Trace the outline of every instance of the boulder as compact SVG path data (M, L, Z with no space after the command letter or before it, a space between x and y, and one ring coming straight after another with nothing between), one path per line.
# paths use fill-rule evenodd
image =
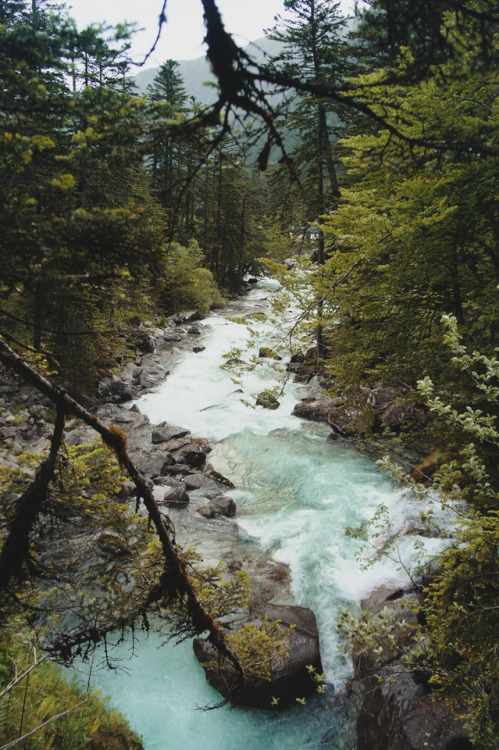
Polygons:
M404 423L410 420L421 426L425 424L427 419L427 412L423 407L419 407L414 403L399 401L395 401L380 413L379 417L382 424L393 431L398 431Z
M207 490L212 490L219 489L218 484L214 480L199 471L198 473L188 474L184 476L184 481L188 490L194 490L198 489Z
M111 377L103 379L97 386L97 393L98 397L113 403L121 403L132 400L136 395L131 383L126 382L113 375Z
M270 410L275 410L279 408L280 404L277 398L273 394L268 391L263 391L256 397L256 404Z
M420 750L427 747L433 750L472 749L467 733L454 717L444 701L426 693L418 678L404 664L404 654L418 625L416 616L411 606L415 596L385 585L374 591L372 595L361 603L362 608L374 616L384 610L395 620L392 631L395 641L384 636L377 645L377 652L355 648L353 652L354 673L353 690L360 697L357 713L357 750ZM396 622L405 621L408 626L402 629Z
M179 332L173 329L165 329L163 336L163 340L166 342L172 342L177 343L182 341L182 337Z
M192 468L184 464L175 464L168 467L168 475L172 475L176 476L178 475L182 476L190 474Z
M304 399L296 404L292 412L293 415L303 419L328 423L330 416L338 406L338 399L327 397L316 399Z
M189 503L190 499L188 494L185 487L177 487L169 489L164 495L163 500L163 504L169 507L176 508L181 507L185 507Z
M143 332L141 334L137 335L135 343L136 349L140 352L146 354L155 352L156 346L154 338L147 333Z
M281 660L274 660L271 666L271 680L260 678L249 679L247 685L242 693L236 689L237 681L234 671L229 668L222 673L218 666L218 660L213 648L206 639L194 639L194 650L206 673L207 681L225 697L237 704L262 708L270 708L274 699L279 699L279 707L283 707L299 698L304 698L314 693L316 689L316 684L310 675L309 666L319 674L323 673L319 649L319 637L315 617L312 611L303 607L267 604L263 607L256 620L252 620L251 624L259 624L265 616L274 621L278 620L286 630L293 624L294 629L289 635L288 654Z
M130 481L125 481L116 497L121 500L126 500L132 498L136 493L136 486L134 482Z
M137 454L135 458L136 465L140 472L145 475L151 477L158 475L165 474L167 469L172 465L173 461L169 455L162 452L153 450L151 451L142 451Z
M213 519L215 516L215 512L214 508L210 505L205 505L200 507L199 507L196 512L200 514L202 516L209 519Z
M192 323L203 319L204 315L200 312L195 310L189 311L184 311L171 316L171 319L178 325L182 325L185 323Z
M180 427L171 425L156 429L152 433L151 439L153 444L160 444L175 439L182 438L190 434L190 430Z
M362 430L363 420L363 416L362 412L354 407L345 405L340 405L331 412L327 420L335 433L340 436L348 438L358 435Z
M215 515L220 515L232 518L236 513L236 505L232 497L226 496L219 496L214 498L210 501L210 505L213 509Z
M268 347L260 347L258 357L261 358L269 358L275 360L280 360L283 358L274 351Z
M169 373L160 365L157 364L143 369L139 377L139 383L142 389L147 389L154 388L162 382Z
M187 445L171 453L171 455L176 463L183 464L193 468L201 468L205 463L208 450L202 440L198 442L191 442Z

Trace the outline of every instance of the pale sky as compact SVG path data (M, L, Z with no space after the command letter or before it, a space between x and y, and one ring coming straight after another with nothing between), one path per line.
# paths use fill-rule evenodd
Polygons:
M139 28L143 27L145 30L134 35L132 54L134 61L139 62L152 45L157 35L158 19L163 0L67 0L70 14L76 21L79 30L91 23L103 22L115 25L124 21L137 22ZM176 59L191 59L202 56L205 52L203 41L204 36L203 15L201 0L167 0L167 22L155 51L148 61L145 67L156 67L169 58ZM263 36L263 30L272 26L275 15L283 11L283 0L218 0L218 5L226 28L234 37L236 42L243 46ZM342 0L341 4L348 12L354 3L349 0Z

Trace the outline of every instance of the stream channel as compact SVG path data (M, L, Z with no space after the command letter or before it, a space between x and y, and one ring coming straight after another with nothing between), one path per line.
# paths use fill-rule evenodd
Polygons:
M206 712L199 708L219 702L221 696L205 682L204 673L194 655L191 642L161 645L154 633L135 644L133 657L131 642L119 646L123 667L112 672L93 666L92 682L110 696L114 705L126 714L133 728L142 736L146 750L300 750L309 749L350 750L354 747L352 707L347 704L331 710L332 699L349 678L350 662L339 651L335 623L340 606L355 606L381 582L407 583L406 575L394 563L384 559L365 571L357 558L360 543L344 535L344 529L371 518L380 503L387 505L396 529L410 523L411 504L378 467L347 442L326 440L330 430L324 425L303 422L290 414L295 403L307 394L303 387L290 382L277 410L250 408L241 402L242 397L254 403L255 395L274 384L276 374L265 364L242 378L243 397L227 371L220 369L223 354L233 347L243 346L248 337L246 326L226 319L226 314L249 316L267 309L269 295L277 291L277 282L263 279L222 314L214 314L204 320L203 351L171 354L165 363L172 372L161 386L137 401L139 408L156 424L163 421L189 428L193 434L211 439L213 447L209 462L237 486L228 493L237 502L237 521L242 533L255 540L275 559L290 566L295 603L312 608L316 615L320 633L322 661L329 685L326 694L281 712L226 707ZM262 336L256 347L273 345L269 324L257 323ZM402 537L402 552L410 556L411 537Z

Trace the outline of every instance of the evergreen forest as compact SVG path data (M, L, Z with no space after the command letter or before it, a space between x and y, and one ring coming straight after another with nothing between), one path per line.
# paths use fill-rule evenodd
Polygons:
M305 360L321 376L328 395L343 398L358 442L419 496L435 491L456 516L444 551L418 576L419 629L407 654L407 668L420 673L427 690L448 702L477 750L499 748L499 205L499 10L496 0L371 0L356 4L354 17L346 18L334 0L286 0L267 37L277 43L276 52L257 62L227 34L215 0L201 0L208 61L217 80L216 101L208 107L188 95L176 60L165 60L145 93L137 90L130 54L134 30L128 26L77 28L66 6L47 0L0 0L0 384L13 378L32 387L50 408L51 440L44 455L23 454L11 462L5 449L0 467L0 743L3 748L142 747L125 722L100 697L65 679L57 666L91 654L97 644L147 623L152 608L167 611L169 625L180 638L205 632L243 686L252 670L242 638L229 640L219 622L247 599L246 576L228 578L176 544L174 531L128 452L125 433L94 416L99 381L120 371L146 343L140 323L194 309L204 315L245 291L247 276L275 275L285 291L274 316L284 316L291 300L297 307L280 354ZM83 590L75 597L75 573L44 552L73 525L93 533L105 525L124 536L134 555L122 557L112 576L89 565ZM371 396L378 389L394 389L409 416L401 429L379 424ZM350 645L375 648L383 625L345 616L338 626ZM70 418L83 421L103 440L86 446L65 446L63 429ZM148 515L140 517L116 498L123 481L132 481ZM265 658L283 647L275 633L258 632L252 646ZM2 409L9 408L8 386L0 392ZM430 517L431 534L440 531Z

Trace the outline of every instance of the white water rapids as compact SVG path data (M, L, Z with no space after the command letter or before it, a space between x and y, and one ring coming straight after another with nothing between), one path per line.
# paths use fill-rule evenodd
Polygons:
M325 426L303 422L290 415L295 402L305 395L301 386L290 384L278 410L245 407L240 398L254 403L254 395L273 384L272 368L264 366L242 377L242 395L228 372L220 369L223 353L246 342L246 327L217 314L203 321L205 352L176 354L168 366L173 370L161 387L139 400L138 406L155 424L164 421L189 428L193 434L211 439L215 447L209 458L215 469L230 478L238 488L230 493L237 503L237 522L247 535L256 540L277 559L291 566L295 603L313 608L319 625L323 664L329 681L338 689L349 675L349 664L339 652L335 621L340 606L353 606L381 582L407 583L406 573L390 560L380 560L375 566L364 571L356 558L359 543L344 534L345 528L370 519L381 502L388 506L395 529L403 527L416 512L377 466L346 443L325 440L329 431ZM333 686L327 696L282 712L222 708L208 713L195 708L216 703L220 696L205 683L203 671L193 654L191 644L161 646L153 636L143 641L130 660L131 643L119 647L126 670L93 672L92 680L111 696L114 705L127 714L131 724L143 737L146 750L292 750L327 748L349 750L354 746L346 708L328 712ZM243 300L244 309L254 311L277 286L270 280L260 282ZM401 536L401 553L410 556L412 538ZM266 325L258 323L264 338Z

